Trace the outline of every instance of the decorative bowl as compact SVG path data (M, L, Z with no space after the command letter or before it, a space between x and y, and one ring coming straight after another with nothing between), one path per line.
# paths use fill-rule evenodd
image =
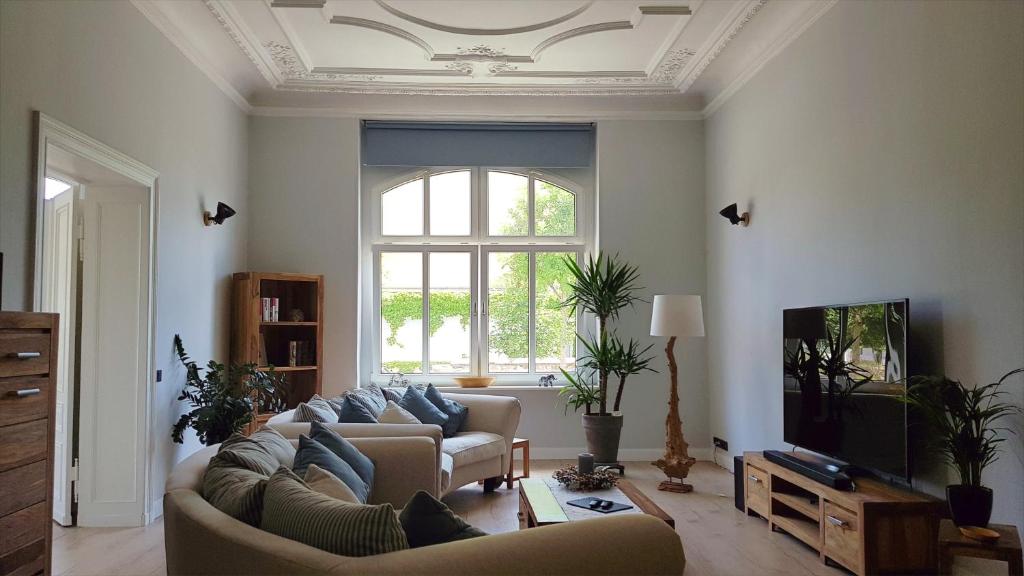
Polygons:
M985 542L993 542L999 540L1000 536L999 532L984 527L968 526L960 526L959 531L966 537L975 540Z
M484 388L489 386L495 381L495 377L455 377L454 380L460 387L467 388Z

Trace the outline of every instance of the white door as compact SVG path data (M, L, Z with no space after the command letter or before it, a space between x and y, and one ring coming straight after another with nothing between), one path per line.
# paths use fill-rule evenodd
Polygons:
M84 229L79 430L78 526L140 526L145 524L146 502L146 448L147 356L149 333L149 301L150 255L148 189L139 187L110 187L88 186L82 203L85 223Z
M53 519L63 526L72 525L73 477L72 470L76 324L78 253L77 238L79 213L75 209L76 186L46 202L44 221L44 311L58 313L60 318L55 398L54 475Z

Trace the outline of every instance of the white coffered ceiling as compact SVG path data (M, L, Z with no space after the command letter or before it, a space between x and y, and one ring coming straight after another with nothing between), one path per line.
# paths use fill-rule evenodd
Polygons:
M754 46L734 67L733 77L764 58L771 45L792 40L795 26L810 24L831 2L812 0L772 0L780 6L766 11L769 0L133 0L143 13L243 107L323 107L352 101L353 95L373 95L629 97L636 102L650 101L671 109L699 109L714 97L699 81L729 44L741 44L740 37ZM757 31L745 31L759 13L771 13ZM721 93L721 77L707 83Z

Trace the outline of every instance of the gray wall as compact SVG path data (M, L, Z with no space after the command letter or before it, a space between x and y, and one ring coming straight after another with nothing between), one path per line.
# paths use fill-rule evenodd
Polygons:
M909 297L913 346L919 350L916 369L945 373L971 383L985 383L1024 363L1024 67L1024 4L1017 2L843 2L833 8L768 65L707 122L708 314L711 433L728 439L733 452L783 447L781 419L781 310L786 307ZM994 520L1024 525L1024 449L1018 435L1006 443L1003 458L986 472L984 481L996 490ZM751 207L752 223L747 229L729 226L713 211L732 202ZM925 466L919 485L934 492L947 482L944 470ZM1008 388L1019 405L1024 388L1019 379Z
M32 255L34 251L34 193L31 187L33 140L32 112L36 109L143 162L159 172L159 193L156 368L165 372L154 399L152 500L162 498L164 477L172 464L198 447L194 440L182 448L170 442L171 425L186 407L175 400L185 377L170 348L174 333L180 333L193 358L227 360L228 349L230 273L246 268L246 116L128 2L0 2L0 249L5 253L3 310L31 309ZM214 205L221 200L236 208L240 214L221 227L203 228L201 207Z
M322 273L326 276L325 394L335 394L356 386L359 354L359 210L358 121L351 119L252 117L250 121L250 196L249 265L253 269ZM618 253L641 269L645 299L655 293L705 293L704 233L703 128L701 121L599 121L597 170L601 248ZM525 407L519 435L530 437L535 457L574 454L585 445L578 415L563 415L563 405L553 389L530 388L481 392L517 395ZM630 381L623 403L626 420L622 442L625 456L644 459L656 456L664 444L664 419L668 394L666 373L639 376ZM703 342L681 342L677 349L682 365L683 418L688 439L698 452L709 445ZM650 306L644 303L625 315L619 334L648 342ZM662 341L653 348L659 365L663 364ZM362 175L370 180L392 174L385 170Z

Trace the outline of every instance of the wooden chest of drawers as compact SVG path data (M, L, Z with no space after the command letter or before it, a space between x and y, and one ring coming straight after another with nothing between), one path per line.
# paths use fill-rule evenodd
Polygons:
M56 370L58 323L57 315L36 313L0 312L0 575L18 575L49 574L52 525L54 382Z

